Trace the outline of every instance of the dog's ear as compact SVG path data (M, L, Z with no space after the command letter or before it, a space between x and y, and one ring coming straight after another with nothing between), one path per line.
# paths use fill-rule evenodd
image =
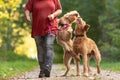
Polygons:
M79 15L80 14L76 13L72 15L78 17Z
M84 26L84 30L87 31L88 31L88 30L90 26L91 25L87 24Z
M70 21L68 22L71 23L75 21L75 17L72 16L74 15L70 15L70 16L66 18Z
M72 15L78 17L80 17L79 13L75 10L73 12L72 10Z

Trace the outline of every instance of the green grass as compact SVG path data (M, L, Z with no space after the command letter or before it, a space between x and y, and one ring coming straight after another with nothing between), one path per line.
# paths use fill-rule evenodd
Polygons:
M36 60L30 59L28 58L24 55L18 55L11 51L6 51L0 50L0 80L3 79L4 79L8 78L13 77L23 72L32 70L34 68L38 66L38 64Z
M101 68L103 69L107 69L113 71L120 71L120 62L110 62L102 61L101 64Z
M102 69L113 71L120 71L120 62L118 61L119 62L115 61L110 61L102 60L100 66ZM96 67L96 65L95 61L92 61L90 64L91 66Z
M36 61L34 60L30 60L22 61L18 60L16 61L4 61L0 62L0 78L4 78L2 79L7 78L9 78L19 74L23 72L28 71L34 68L38 65Z

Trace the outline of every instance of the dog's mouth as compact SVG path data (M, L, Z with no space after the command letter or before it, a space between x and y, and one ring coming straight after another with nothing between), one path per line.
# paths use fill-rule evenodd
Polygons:
M69 24L61 24L60 22L60 26L65 28L69 27Z

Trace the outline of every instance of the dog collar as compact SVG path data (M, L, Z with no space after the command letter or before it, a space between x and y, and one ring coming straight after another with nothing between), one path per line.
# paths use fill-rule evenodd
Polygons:
M82 34L78 34L80 35L75 35L75 37L83 37L85 35Z

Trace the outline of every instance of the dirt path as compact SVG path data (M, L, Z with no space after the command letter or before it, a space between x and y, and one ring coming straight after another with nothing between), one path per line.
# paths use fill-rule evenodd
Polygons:
M39 70L39 68L37 68L29 72L24 73L14 78L8 79L11 80L120 80L120 72L113 72L105 70L102 70L102 74L100 75L91 75L91 76L87 78L81 75L82 76L75 76L76 74L76 70L75 65L71 65L71 69L67 77L61 77L61 76L65 71L66 69L64 65L58 64L54 64L56 65L53 65L51 76L50 78L44 78L42 79L38 78ZM96 69L94 68L90 69L92 70L92 74L96 74ZM83 69L81 66L81 74Z

